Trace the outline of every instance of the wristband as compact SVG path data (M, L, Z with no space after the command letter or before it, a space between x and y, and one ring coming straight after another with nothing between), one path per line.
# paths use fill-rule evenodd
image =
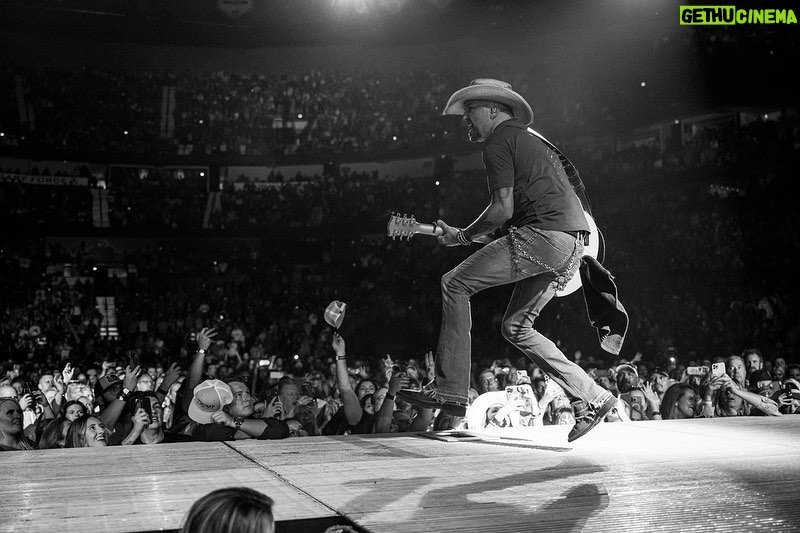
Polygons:
M155 392L158 393L162 394L166 396L168 393L168 391L165 391L160 385L156 390Z
M198 355L199 354L205 355L206 354L206 350L201 348L200 347L197 351Z
M339 360L346 360L346 356L337 356L336 359Z
M121 401L127 401L128 397L131 395L131 391L127 388L123 388L117 399Z
M242 417L236 417L234 420L235 429L238 430L239 430L244 420L244 418Z
M394 401L395 399L395 395L387 393L385 396L385 400L390 400Z
M466 236L463 229L460 229L457 234L457 238L460 244L463 245L467 245L471 244L471 242Z

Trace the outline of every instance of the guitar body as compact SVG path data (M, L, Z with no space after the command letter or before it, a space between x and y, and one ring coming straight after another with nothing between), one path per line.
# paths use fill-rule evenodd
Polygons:
M434 224L418 223L413 216L409 217L406 215L392 215L387 225L387 236L394 238L399 236L401 240L405 237L408 241L414 234L421 234L435 236L439 236L443 234L443 230ZM583 255L592 257L597 259L599 252L600 242L599 231L593 218L590 214L585 211L583 211L590 229L590 233L589 244L584 247ZM581 285L580 275L577 272L562 290L557 290L555 296L560 297L569 295L576 291Z
M583 211L590 229L589 244L584 247L583 256L590 256L596 260L598 256L600 240L599 236L599 232L593 217L585 211ZM579 273L577 273L572 277L563 290L557 290L555 296L562 297L571 294L581 287L581 281Z

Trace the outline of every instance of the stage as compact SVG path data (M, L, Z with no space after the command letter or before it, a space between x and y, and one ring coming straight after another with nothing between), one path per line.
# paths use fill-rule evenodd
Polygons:
M144 532L177 530L190 504L209 491L226 486L247 485L274 498L278 531L322 533L331 524L351 524L363 532L435 532L494 531L500 532L625 531L800 531L800 415L777 418L751 417L602 424L585 437L569 445L566 440L567 426L548 426L484 441L445 442L411 434L297 438L278 441L243 441L227 443L196 443L106 448L100 450L74 449L0 453L0 467L4 481L0 490L0 530L19 532Z

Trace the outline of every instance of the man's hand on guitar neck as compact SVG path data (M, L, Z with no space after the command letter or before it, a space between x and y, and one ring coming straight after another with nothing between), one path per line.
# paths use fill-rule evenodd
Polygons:
M458 235L461 230L462 229L450 226L442 220L437 220L436 225L443 231L443 235L436 237L439 243L446 246L460 246L464 244L459 239Z
M459 237L459 232L463 231L462 229L450 226L442 220L437 220L436 225L439 228L443 231L442 235L437 237L440 244L447 246L458 246L473 243L487 244L494 239L488 235L474 238L465 243Z

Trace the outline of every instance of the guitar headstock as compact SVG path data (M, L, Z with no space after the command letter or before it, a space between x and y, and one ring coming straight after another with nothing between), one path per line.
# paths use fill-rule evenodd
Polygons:
M399 236L401 240L405 237L408 241L414 234L419 232L420 225L415 219L413 215L409 217L407 214L401 216L393 213L387 225L387 236L394 238Z

